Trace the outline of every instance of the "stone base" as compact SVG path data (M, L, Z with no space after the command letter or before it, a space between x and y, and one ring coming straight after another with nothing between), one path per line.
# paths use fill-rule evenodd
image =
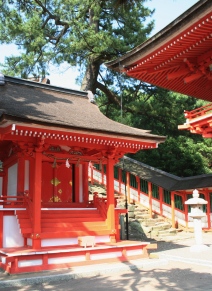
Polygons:
M190 252L201 252L206 251L210 249L208 246L202 244L200 245L194 245L190 247Z

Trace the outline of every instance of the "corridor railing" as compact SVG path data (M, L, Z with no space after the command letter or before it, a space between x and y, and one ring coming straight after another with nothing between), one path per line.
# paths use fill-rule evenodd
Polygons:
M125 171L126 176L123 175L123 171L119 168L118 173L114 179L114 191L118 194L127 197L128 202L137 202L149 209L151 216L154 213L158 214L166 218L170 219L174 228L180 225L184 227L188 228L193 226L193 220L188 216L189 209L185 202L192 194L193 190L181 191L168 191L148 181L143 180L139 177L134 175L129 172ZM201 198L203 198L210 202L209 203L205 210L206 216L202 220L202 227L206 229L211 229L212 220L211 205L210 201L212 197L212 193L208 192L200 191L200 195L205 196ZM90 168L89 175L92 182L96 182L102 185L106 186L106 175L103 169L99 170L93 166L91 170Z

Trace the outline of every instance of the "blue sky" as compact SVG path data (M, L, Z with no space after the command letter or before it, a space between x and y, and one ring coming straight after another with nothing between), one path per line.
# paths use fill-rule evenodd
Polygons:
M155 28L152 33L152 36L159 31L171 22L188 9L196 3L202 0L148 0L145 5L152 9L155 8L155 12L153 18L155 21ZM64 65L59 68L51 67L51 72L49 78L52 85L60 86L75 89L79 89L79 86L75 84L75 78L77 74L77 70ZM14 45L0 45L0 63L3 63L5 56L9 56L13 54L17 54L17 50L16 50Z

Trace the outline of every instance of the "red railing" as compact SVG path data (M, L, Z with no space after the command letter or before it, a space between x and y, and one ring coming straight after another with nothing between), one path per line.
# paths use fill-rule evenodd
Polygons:
M29 195L28 191L25 191L25 200L26 208L28 212L30 220L32 221L33 219L33 205L32 200L29 196Z
M106 219L107 217L107 198L98 197L98 193L96 192L93 193L94 206L99 210L101 215L102 215L103 219Z
M191 111L186 111L185 109L184 114L187 119L192 119L202 116L212 113L212 103L210 103L206 105L199 108L195 109Z
M1 196L0 199L0 205L2 205L6 208L16 208L25 207L25 197L21 195L17 195L19 196Z
M24 192L20 194L20 193L16 196L1 196L0 199L0 205L1 205L5 208L23 208L23 207L27 209L30 218L32 221L33 215L33 204L28 192L29 191L24 191Z

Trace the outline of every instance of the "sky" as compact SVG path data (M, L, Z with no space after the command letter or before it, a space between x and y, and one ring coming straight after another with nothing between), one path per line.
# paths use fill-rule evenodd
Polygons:
M151 35L155 34L166 26L175 19L192 6L196 3L202 0L147 0L146 5L151 9L155 8L155 12L153 18L155 21L155 27ZM78 72L74 67L70 68L66 65L63 65L59 68L51 67L51 71L48 77L52 85L74 89L78 90L81 88L74 82ZM16 55L18 54L16 49L14 45L0 45L0 63L3 63L5 56Z

